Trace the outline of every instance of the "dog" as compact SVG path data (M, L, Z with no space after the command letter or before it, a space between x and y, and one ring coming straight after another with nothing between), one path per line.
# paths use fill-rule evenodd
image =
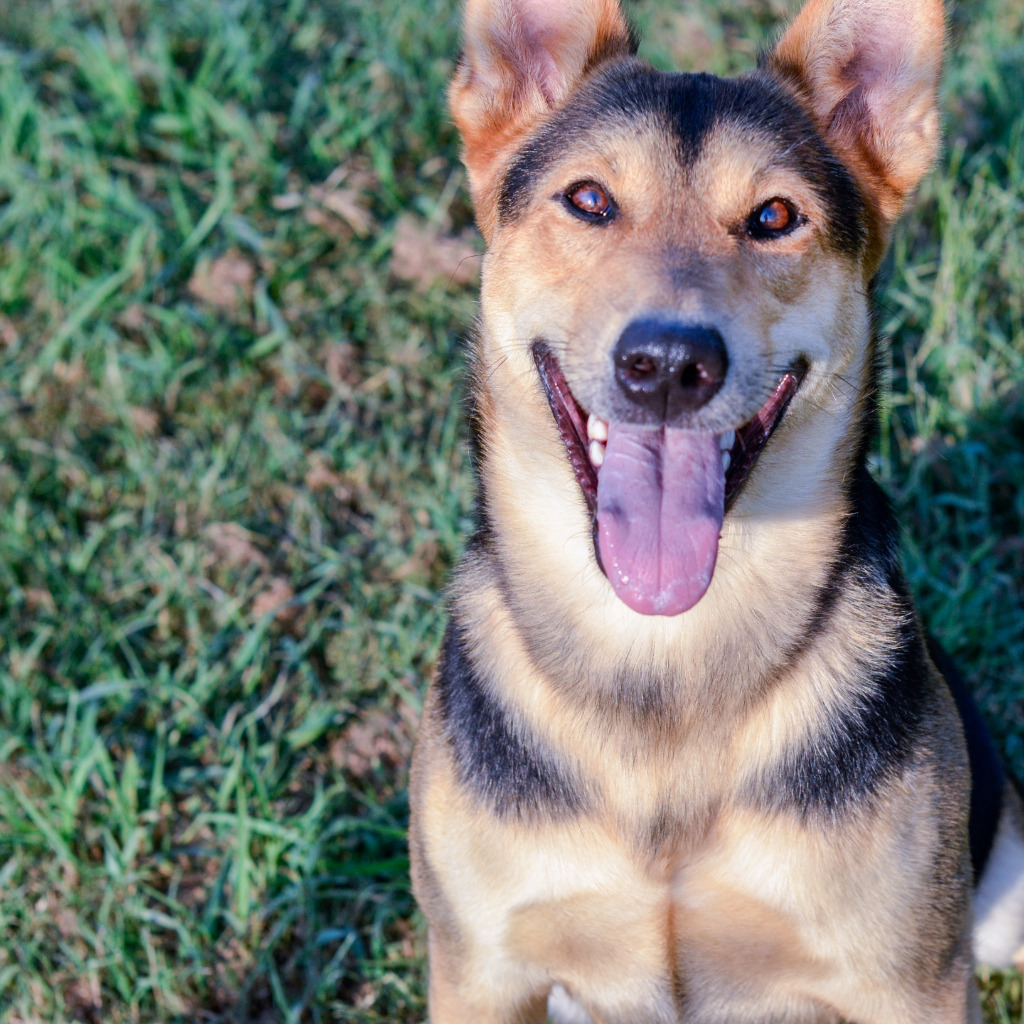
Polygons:
M871 292L896 218L936 155L941 140L936 95L945 38L941 0L810 0L754 70L736 79L659 72L636 58L637 40L616 0L467 0L462 56L449 93L478 222L487 245L471 373L478 526L450 585L450 620L423 713L411 774L410 850L414 891L428 924L430 1017L434 1024L533 1024L547 1020L612 1024L960 1024L981 1021L974 963L1012 964L1024 943L1024 830L1021 803L954 668L922 629L901 571L893 512L865 466L876 430L879 371Z

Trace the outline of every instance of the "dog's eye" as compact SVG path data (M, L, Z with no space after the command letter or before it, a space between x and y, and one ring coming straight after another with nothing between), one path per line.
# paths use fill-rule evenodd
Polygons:
M787 233L798 225L799 219L797 212L791 203L784 199L776 197L757 207L748 217L746 226L748 235L756 239L770 239Z
M563 197L570 211L586 220L593 221L607 220L613 217L617 210L614 202L603 187L597 183L588 181L571 186L565 193Z

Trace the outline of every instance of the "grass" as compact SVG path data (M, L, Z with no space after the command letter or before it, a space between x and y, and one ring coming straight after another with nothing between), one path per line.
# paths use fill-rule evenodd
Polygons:
M456 140L440 104L458 41L454 3L338 0L41 0L0 2L0 1022L396 1022L424 1017L423 939L407 884L405 774L415 719L443 625L440 591L470 524L471 484L462 440L460 339L473 319L475 251ZM1021 582L1024 577L1024 128L1018 99L1024 78L1024 20L1011 0L980 0L957 8L946 91L947 153L900 232L880 301L893 385L875 469L895 498L907 531L906 566L926 619L970 672L1008 761L1024 773L1024 639ZM637 12L655 62L728 71L746 67L784 11L774 0L671 4L648 1ZM1022 1021L1019 976L986 980L988 1022Z

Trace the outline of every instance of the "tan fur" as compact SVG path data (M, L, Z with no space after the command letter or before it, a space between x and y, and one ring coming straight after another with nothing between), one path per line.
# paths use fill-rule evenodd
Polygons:
M872 238L858 259L829 239L823 197L783 161L772 133L722 119L684 169L667 126L653 116L603 123L549 157L525 205L511 220L498 215L500 180L528 138L601 69L634 61L629 33L615 0L469 0L464 56L450 91L479 220L488 242L473 374L481 446L479 476L491 532L464 557L451 586L452 616L480 686L517 734L528 734L584 791L580 811L515 814L481 796L461 770L436 683L428 696L413 766L411 848L414 886L430 925L431 1018L435 1024L540 1024L553 983L585 1006L595 1024L647 1022L834 1024L966 1024L980 1019L972 988L966 833L968 778L959 720L937 671L926 682L911 762L861 805L812 818L770 803L772 768L865 700L911 617L876 580L846 579L819 634L805 640L852 510L847 485L869 389L872 348L868 286L894 218L933 157L938 143L935 91L943 16L938 0L809 0L766 66L799 100L856 179L869 208ZM714 413L699 412L695 429L719 434L749 420L766 401L763 382L803 353L811 371L724 521L712 584L693 609L674 617L640 616L617 598L595 560L590 516L538 379L530 344L543 337L584 408L601 411L610 352L630 319L649 310L710 324L729 338L730 371ZM792 198L811 226L763 248L736 240L751 209L779 194ZM574 220L551 200L579 181L601 181L622 207L613 232ZM894 44L873 18L909 18L914 29ZM878 75L854 80L871 46Z

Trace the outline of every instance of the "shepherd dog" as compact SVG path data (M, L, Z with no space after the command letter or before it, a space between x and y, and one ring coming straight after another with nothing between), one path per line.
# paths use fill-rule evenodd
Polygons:
M876 434L880 359L872 296L894 223L941 145L937 90L945 40L942 0L810 0L752 71L735 78L659 71L637 58L637 37L616 0L467 0L463 51L449 94L485 252L470 375L478 524L449 588L450 619L425 705L412 766L410 848L414 891L427 921L432 1024L826 1024L961 1024L982 1021L974 966L1019 963L1024 936L1024 826L1020 799L953 665L922 627L902 572L894 512L867 468Z

